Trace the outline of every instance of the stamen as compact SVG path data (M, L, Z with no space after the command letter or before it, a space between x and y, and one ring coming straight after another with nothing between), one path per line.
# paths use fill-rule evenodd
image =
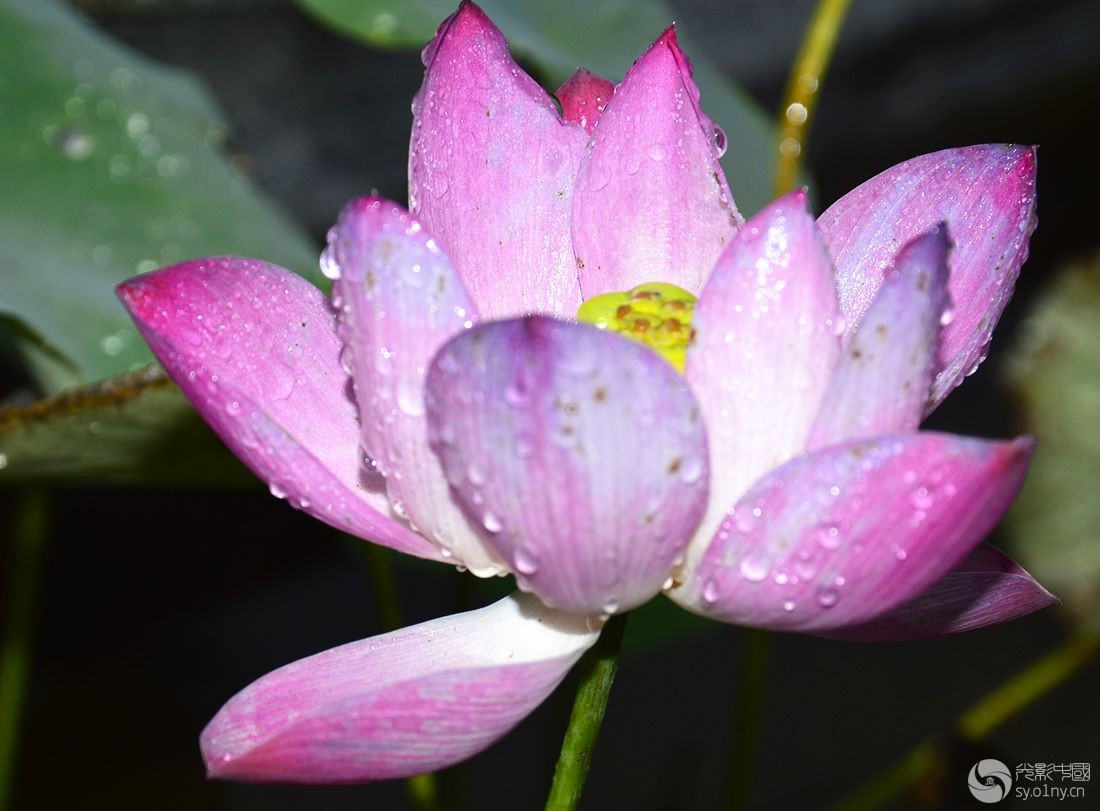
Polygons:
M673 284L655 282L640 285L629 291L601 294L585 301L578 310L578 321L592 324L602 329L608 329L650 347L682 372L684 368L687 348L693 335L690 325L696 298L689 292Z

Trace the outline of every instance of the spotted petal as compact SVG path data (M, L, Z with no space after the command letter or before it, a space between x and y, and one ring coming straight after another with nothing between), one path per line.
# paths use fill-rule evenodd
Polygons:
M573 209L573 233L581 286L586 299L605 292L624 290L655 280L673 283L697 294L717 258L742 221L732 199L720 165L715 126L699 108L699 91L692 79L690 66L670 27L633 65L599 118L578 176Z
M918 597L863 624L829 630L826 635L835 638L865 641L895 641L919 639L969 631L1012 620L1058 603L1058 599L1039 584L1028 572L991 545L983 544L978 547L960 564Z
M148 343L175 382L227 445L279 495L284 495L294 505L342 530L420 557L440 559L436 547L389 517L386 497L363 482L355 407L347 395L347 374L341 369L334 319L320 292L294 273L254 259L214 258L187 262L130 280L119 286L118 293Z
M362 445L385 480L385 486L395 511L439 545L442 554L483 577L504 571L501 559L479 539L453 500L437 459L428 446L424 399L424 376L434 354L450 337L472 326L478 315L449 260L420 223L397 204L377 198L364 198L350 202L332 232L323 262L329 272L338 275L333 294L342 318L341 331L346 344L345 359L352 369L359 410Z
M517 575L520 585L556 608L581 613L612 613L642 604L659 591L701 516L707 494L708 460L701 416L684 380L669 363L644 346L589 326L535 317L482 325L455 338L439 352L428 375L427 404L432 441L458 498Z
M983 145L931 153L896 165L851 191L823 213L818 221L837 267L841 308L852 330L859 324L883 281L883 273L899 246L945 221L955 246L950 257L950 293L955 305L955 317L943 332L929 410L935 407L984 357L994 327L1012 293L1019 272L1028 252L1028 240L1036 225L1035 208L1036 149L1002 145Z
M574 180L587 135L579 125L562 121L552 98L512 60L504 37L475 4L465 3L443 25L423 54L427 68L424 83L415 100L409 164L410 208L451 258L483 316L498 318L533 312L572 317L581 302L569 229Z
M674 597L691 610L728 622L773 629L818 632L866 622L919 595L956 566L1002 517L1023 482L1033 443L1027 439L998 443L929 432L851 442L800 457L761 480L733 507L700 562Z
M514 727L552 692L574 663L598 636L585 618L553 612L530 596L511 596L485 608L432 621L329 650L278 669L243 689L220 710L200 736L203 754L210 777L265 781L322 783L365 782L405 777L447 767L482 751Z
M870 308L846 347L831 378L807 445L810 450L861 437L915 431L923 418L933 377L942 320L949 314L947 256L951 246L945 229L936 229L903 246Z

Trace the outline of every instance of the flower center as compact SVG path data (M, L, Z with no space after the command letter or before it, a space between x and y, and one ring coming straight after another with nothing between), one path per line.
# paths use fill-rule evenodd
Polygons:
M648 346L672 364L680 373L684 370L686 351L692 336L691 320L697 297L682 288L668 283L653 282L640 285L628 291L601 294L583 302L577 313L578 321L615 332Z

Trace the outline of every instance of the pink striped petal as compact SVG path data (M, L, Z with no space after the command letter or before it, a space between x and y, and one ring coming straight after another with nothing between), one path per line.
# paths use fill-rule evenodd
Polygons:
M582 68L576 71L554 94L562 106L562 115L565 120L578 124L589 134L593 132L596 122L614 93L614 84L603 77Z
M1003 516L1022 484L1034 442L1028 439L999 443L928 432L852 442L800 457L761 480L733 508L701 560L674 598L690 609L723 621L778 630L821 632L870 620L920 594L958 564Z
M423 226L397 204L377 198L362 198L349 203L331 234L322 264L335 279L333 299L341 314L341 332L346 345L345 361L352 369L359 409L362 444L384 481L394 512L439 545L442 554L483 577L506 571L498 555L479 539L452 498L438 460L428 446L424 401L425 373L435 352L452 336L472 326L478 315L450 262Z
M321 293L295 273L257 260L238 258L213 258L190 261L130 280L118 286L118 294L161 363L204 418L241 460L271 487L272 492L336 528L420 557L440 559L436 547L389 517L387 499L363 480L355 407L347 395L347 376L341 367L334 318Z
M576 661L598 636L585 618L561 614L524 595L513 595L485 608L432 621L338 647L287 665L257 680L230 700L210 722L200 737L202 750L210 777L260 781L327 783L369 782L410 776L450 766L482 751L513 728L552 692Z
M940 580L916 598L863 624L829 630L826 635L835 638L863 641L905 641L965 632L1012 620L1058 603L1058 599L1039 584L1028 572L991 545L982 544Z
M708 476L706 441L699 411L683 379L670 364L644 346L589 326L534 317L482 325L455 338L439 352L428 374L427 397L430 437L459 499L515 571L521 588L535 592L548 605L578 613L616 613L643 603L658 592L698 522L706 499Z
M573 237L584 298L653 281L671 282L697 294L718 257L741 223L720 165L716 134L720 132L699 108L699 92L691 77L691 68L670 27L630 69L600 117L578 175L573 210Z
M535 312L572 317L581 302L569 228L574 181L587 135L579 125L562 121L553 99L513 62L503 36L476 5L465 3L445 22L423 55L427 69L423 85L414 102L414 118L409 163L410 209L438 240L453 262L483 316L497 318Z
M882 282L882 270L886 268L898 246L945 221L955 245L950 257L950 293L955 305L955 317L944 330L938 357L938 374L932 386L931 410L984 359L994 326L1013 291L1015 282L1028 251L1028 240L1036 225L1035 206L1036 149L1002 145L982 145L933 153L908 160L874 177L832 205L818 221L837 266L841 308L851 327L859 324Z
M807 207L804 191L798 190L773 203L746 224L720 258L694 310L695 340L688 353L685 373L701 405L705 417L714 466L707 515L688 553L689 565L701 554L730 506L760 476L801 452L840 350L838 335L840 325L831 264Z
M835 369L806 447L811 450L856 438L915 431L923 417L935 368L941 322L951 315L947 290L949 239L945 228L926 233L904 246Z

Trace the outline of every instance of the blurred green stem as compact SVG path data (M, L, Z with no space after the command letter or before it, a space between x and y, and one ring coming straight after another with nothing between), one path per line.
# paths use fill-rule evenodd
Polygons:
M545 807L546 811L575 811L581 796L615 676L627 615L614 615L608 620L595 644L581 662L580 682Z
M730 811L740 811L749 807L755 763L756 744L760 728L771 636L768 631L746 628L743 632L742 656L739 665L739 675L736 712L731 757L731 766L727 776L726 807Z
M395 577L392 562L392 551L382 546L367 543L366 547L373 593L380 620L384 630L389 631L403 627L404 623L397 594ZM406 780L407 791L415 806L422 811L439 811L441 805L439 788L434 774L428 773L411 777Z
M1028 666L988 694L959 717L953 728L954 737L972 744L983 740L1005 722L1071 678L1100 652L1100 617L1081 628L1055 650ZM915 784L941 761L943 745L940 738L933 738L922 743L901 760L833 806L838 811L868 811L879 808Z
M40 566L49 526L48 503L44 492L35 490L24 493L17 503L11 526L5 566L4 592L7 596L5 607L2 646L0 650L0 811L11 806L20 725L30 664L35 612L38 603Z
M776 195L783 195L795 186L805 154L809 128L827 69L835 48L835 44L852 0L819 0L803 43L789 76L780 117L776 182Z

